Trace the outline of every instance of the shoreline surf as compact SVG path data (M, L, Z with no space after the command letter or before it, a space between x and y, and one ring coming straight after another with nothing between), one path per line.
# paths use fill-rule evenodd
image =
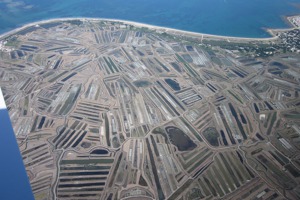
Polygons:
M24 29L35 26L43 24L59 22L70 21L74 20L87 21L97 21L116 22L125 24L130 25L141 28L149 28L149 29L177 35L184 35L192 37L200 37L203 39L209 39L207 38L214 39L232 40L253 41L263 41L276 40L277 36L272 31L286 31L295 29L296 27L289 23L290 27L281 29L264 28L264 30L270 34L270 37L265 38L245 37L241 37L229 36L209 34L189 31L166 27L159 26L127 20L118 19L104 18L100 18L78 17L69 17L67 18L55 18L43 20L32 22L25 24L20 27L4 33L0 35L0 39L2 39L18 32ZM290 21L286 18L291 16L285 16L286 21ZM298 16L297 14L292 16Z

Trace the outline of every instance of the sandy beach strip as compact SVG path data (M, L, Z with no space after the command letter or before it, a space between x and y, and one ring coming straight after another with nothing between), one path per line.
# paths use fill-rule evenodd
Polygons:
M272 36L267 38L255 38L239 37L235 37L218 35L199 33L195 32L187 31L171 28L152 25L143 23L126 20L115 19L103 18L93 18L79 17L75 17L73 18L58 18L43 20L31 23L26 24L19 28L17 28L13 30L0 35L0 39L7 37L20 31L27 28L44 24L58 22L70 21L74 20L87 21L91 21L95 22L99 21L108 22L115 22L122 23L126 25L131 25L140 28L148 28L152 30L163 32L176 35L189 37L193 37L205 39L213 39L239 41L249 42L252 41L266 41L275 40L279 38L273 34L272 30L278 31L276 30L278 29L266 29L266 31L270 33ZM292 28L280 29L280 31L286 31L294 29L296 27L290 27Z

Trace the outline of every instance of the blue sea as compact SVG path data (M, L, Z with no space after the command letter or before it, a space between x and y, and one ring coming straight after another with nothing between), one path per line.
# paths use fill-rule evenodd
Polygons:
M269 35L262 28L287 28L288 26L282 18L282 16L300 14L300 0L189 0L185 1L181 0L62 0L0 0L0 33L4 33L27 23L46 19L66 17L77 17L112 18L128 20L190 31L219 35L249 37L268 37Z

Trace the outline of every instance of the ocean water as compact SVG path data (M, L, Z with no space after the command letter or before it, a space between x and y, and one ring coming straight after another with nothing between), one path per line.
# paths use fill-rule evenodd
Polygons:
M46 19L66 17L79 17L112 18L128 20L190 31L219 35L249 37L266 37L270 36L261 28L287 28L288 26L281 17L300 13L300 0L190 0L186 1L178 0L63 0L0 0L0 34L8 31L27 23Z

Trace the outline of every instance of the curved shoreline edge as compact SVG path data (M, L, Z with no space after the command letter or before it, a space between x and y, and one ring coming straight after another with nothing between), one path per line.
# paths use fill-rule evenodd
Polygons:
M68 18L56 18L38 21L25 24L23 26L7 32L0 35L0 39L2 39L18 32L24 29L42 24L52 23L56 22L60 22L76 20L85 21L95 21L93 22L100 21L113 22L117 22L141 28L143 27L158 31L166 32L167 33L177 35L183 35L191 37L200 37L203 39L212 39L233 40L237 40L246 42L255 41L269 41L278 39L278 37L272 32L275 31L288 31L294 29L298 27L293 26L289 28L280 29L276 29L266 28L265 31L269 33L272 37L264 38L259 38L239 37L227 36L208 34L189 31L165 27L164 27L137 22L126 20L119 19L103 18L76 17L72 17Z

